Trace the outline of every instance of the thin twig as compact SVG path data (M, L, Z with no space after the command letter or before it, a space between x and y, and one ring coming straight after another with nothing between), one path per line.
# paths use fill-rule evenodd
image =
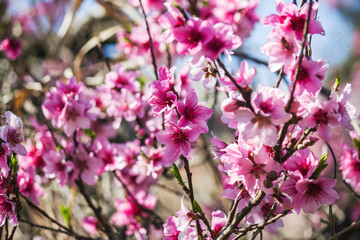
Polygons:
M331 234L331 236L334 236L336 234L335 231L334 218L332 209L332 205L329 205L329 223Z
M272 206L270 210L264 220L264 222L268 221L273 214L277 206L277 202L275 201ZM257 229L253 234L251 240L254 240L259 233L261 233L261 232L265 226L264 226L257 228Z
M314 1L310 0L308 14L305 24L304 29L303 36L301 44L301 51L299 57L299 58L295 72L294 79L291 91L290 98L285 109L287 113L288 112L289 112L291 108L291 106L294 100L294 94L296 86L296 84L300 75L301 70L301 66L304 54L304 51L307 40L307 35L309 30L309 26L311 17L312 4L313 2Z
M338 233L337 233L333 236L328 239L330 240L334 240L336 239L342 235L356 227L360 226L360 221L356 222L353 223L349 226Z
M251 92L252 92L251 88L244 88L240 87L229 71L227 69L223 62L218 57L217 61L223 70L224 70L225 74L231 81L236 87L243 97L246 102L248 108L253 112L255 112L251 104Z
M326 144L330 151L333 159L334 167L334 175L333 179L336 179L337 177L337 164L335 154L333 150L328 142L326 142Z
M352 188L350 184L348 184L344 179L343 181L344 183L352 193L354 197L355 197L360 200L360 195Z
M259 191L254 198L250 200L247 204L241 211L236 214L236 216L229 226L223 230L222 230L217 239L218 240L224 240L229 238L230 236L240 223L245 217L246 215L250 213L253 208L254 207L260 204L260 203L264 198L266 195L263 191Z
M278 78L275 86L273 87L278 88L279 88L281 82L285 74L284 70L284 66L282 66L280 70Z
M101 56L105 63L109 73L110 71L111 73L111 67L109 61L105 56L103 51L101 42L99 40L99 44L98 42L97 46Z
M173 193L178 196L183 196L183 193L168 187L169 186L165 186L167 185L157 183L155 186L162 188L172 193Z
M33 227L39 228L47 230L54 232L62 233L67 235L70 236L77 238L75 239L84 240L93 240L93 238L84 236L82 236L73 232L71 232L65 231L59 228L60 229L57 229L50 227L37 224L34 223L24 219L21 219L18 221L29 225Z
M153 43L150 30L149 24L147 20L146 14L142 3L142 0L139 0L141 9L143 14L146 25L146 27L149 39L150 51L151 51L152 63L154 68L154 72L157 80L159 79L157 69L156 60L153 47Z

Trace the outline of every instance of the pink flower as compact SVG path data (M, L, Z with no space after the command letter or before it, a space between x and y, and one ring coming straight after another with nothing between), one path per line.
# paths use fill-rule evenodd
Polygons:
M34 203L39 204L38 200L37 199L45 194L40 184L41 182L38 175L36 175L35 167L33 166L28 167L30 168L24 169L20 168L20 169L18 173L17 185L18 183L20 193L30 198Z
M234 35L231 26L224 23L218 23L214 25L214 33L212 34L212 38L205 43L202 48L202 52L204 56L209 58L213 60L217 59L223 51L230 51L237 48L241 46L242 42L242 41L239 36Z
M204 44L206 44L211 38L213 33L213 29L211 25L208 21L204 21L197 18L193 18L186 21L185 25L174 28L174 35L176 40L178 41L176 49L179 54L187 54L194 55L200 51Z
M295 4L291 3L284 4L282 0L277 0L277 11L280 15L271 14L263 19L262 22L266 25L274 25L275 27L272 33L272 37L279 33L276 31L282 31L287 34L295 33L296 39L301 41L304 30L305 23L307 18L307 14L309 9L309 4L305 3L299 10ZM312 7L310 20L309 27L309 34L320 34L324 35L325 33L320 23L314 19L315 17L318 6L315 2Z
M86 216L88 217L83 218L82 222L82 226L86 232L90 234L91 235L93 235L97 233L97 227L98 221L95 217L91 216Z
M253 67L249 68L247 61L242 61L238 70L235 77L234 78L237 83L240 87L244 88L248 87L254 77L256 73L256 69ZM220 78L220 80L225 87L226 90L229 91L238 91L237 87L230 81L230 79L223 77L225 78Z
M192 126L187 126L183 128L180 128L175 124L169 121L165 123L165 130L157 133L156 136L159 142L165 144L165 156L170 162L174 162L182 155L189 159L191 156L191 147L190 142L194 142L198 138L201 133L200 129Z
M22 48L22 45L19 39L15 38L5 38L0 44L0 51L4 51L6 55L9 59L13 60L17 59L20 56Z
M107 88L120 90L124 88L132 92L138 91L140 88L140 83L135 79L139 76L139 72L133 71L127 71L119 64L118 63L115 67L115 71L112 71L106 74L105 79L105 84Z
M330 100L324 103L321 102L317 99L309 97L309 103L305 104L305 108L308 110L308 114L299 122L299 126L303 129L310 127L316 127L318 132L319 137L326 141L330 140L331 136L331 130L330 125L335 127L339 125L341 116L338 112L338 104L332 100Z
M176 225L177 218L172 216L170 217L169 217L164 225L163 224L164 230L164 240L177 240L180 233L180 232L181 231L177 230Z
M341 155L340 168L339 168L342 172L343 179L358 193L360 193L360 161L359 154L357 150L352 148L348 148L345 144Z
M215 86L217 80L216 80L218 73L217 74L218 71L215 66L213 62L209 59L204 57L205 56L201 56L199 60L196 64L191 64L191 66L189 72L189 78L193 81L203 81L203 85L206 89L210 90L211 89ZM220 74L221 75L223 75L223 70L219 68Z
M8 157L10 152L9 149L5 143L1 143L0 148L0 178L3 177L7 178L8 177L8 173L10 169L7 163L7 157Z
M23 124L22 120L11 112L6 110L5 115L7 119L7 125L5 126L1 126L0 129L0 138L5 141L6 145L16 153L24 156L28 153L27 152L24 146L20 144L20 143L24 141L23 128Z
M15 213L15 206L13 202L8 199L8 197L4 194L0 194L0 226L2 227L5 223L6 218L8 217L9 221L12 226L16 226L18 222L18 220Z
M323 204L331 204L335 202L339 197L337 193L333 188L336 184L336 180L331 180L326 177L320 177L317 179L302 179L298 180L295 186L298 192L293 198L292 205L297 208L301 208L307 213L313 213Z
M214 232L215 237L217 237L220 232L225 225L227 220L225 213L219 210L212 212L212 216L211 227Z
M261 51L266 54L270 56L269 63L269 68L272 73L278 70L283 66L287 67L288 66L294 64L297 56L299 56L301 47L300 42L296 40L294 34L288 33L290 34L284 34L280 33L275 35L272 41L266 43L261 47Z
M68 175L70 171L72 171L74 165L71 161L66 161L64 150L60 149L58 151L54 151L54 150L44 153L43 157L46 164L43 170L46 175L46 177L51 178L56 178L62 188L67 182L68 180Z
M177 104L177 109L181 116L179 121L178 124L179 127L185 127L191 124L197 125L203 133L209 132L208 131L208 127L206 123L206 119L207 121L211 116L213 112L213 110L199 104L197 96L194 90L193 89L188 92L184 104L182 101L178 101Z
M284 110L287 100L289 96L281 90L277 88L266 87L261 85L259 85L256 90L251 96L251 104L254 108L255 114L247 109L240 109L235 112L239 125L240 132L245 140L252 139L257 139L259 143L273 147L276 143L277 139L278 129L275 127L286 122L291 119L291 115Z
M314 95L320 90L321 86L321 82L324 78L329 65L324 63L322 60L318 60L317 62L310 60L303 59L301 66L299 75L297 79L295 92L296 96L301 94L306 90ZM297 61L288 67L283 70L288 74L293 83L295 80L295 74L297 66Z
M356 115L356 110L355 106L350 103L349 100L352 89L351 88L351 84L347 83L344 88L343 93L339 95L338 91L333 92L332 97L333 100L338 103L339 109L338 107L338 112L341 116L340 123L345 127L350 130L354 129L351 123L351 119L355 119Z
M299 150L294 153L289 159L287 159L283 166L286 170L294 172L296 171L300 172L303 177L306 178L310 178L313 173L313 172L318 164L319 161L309 149L302 149L304 150Z

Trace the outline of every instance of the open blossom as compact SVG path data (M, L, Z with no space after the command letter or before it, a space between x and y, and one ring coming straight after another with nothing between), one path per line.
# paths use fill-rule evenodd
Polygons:
M24 156L27 154L25 147L20 143L24 141L23 128L23 123L21 119L11 112L6 110L5 115L7 119L7 125L5 126L1 126L0 129L0 138L4 141L5 141L6 145L16 153L17 153Z
M242 61L240 65L239 69L234 78L236 82L240 87L244 88L248 87L254 77L256 73L256 69L253 67L249 68L247 61ZM220 80L225 87L226 91L238 91L237 87L226 77L222 78L220 78Z
M309 60L303 59L301 65L300 72L297 79L295 91L295 95L301 95L305 90L310 93L314 95L320 90L321 86L321 82L324 78L329 65L322 60L314 61L310 59ZM297 67L297 61L287 68L284 68L284 70L289 76L293 83L295 80L295 75Z
M292 156L287 159L283 165L285 169L289 171L294 172L298 171L304 178L310 178L313 173L313 172L318 164L319 161L309 149L303 149L295 152Z
M242 40L237 36L233 34L233 31L230 25L221 22L214 25L214 32L212 38L205 43L202 48L202 52L204 56L209 58L212 60L214 60L218 58L222 52L226 51L230 51L237 48L241 46L242 42Z
M22 45L19 39L15 38L7 38L0 42L0 51L4 51L6 55L9 59L14 60L18 58L20 56L22 48Z
M191 124L198 125L201 130L204 133L208 132L208 127L206 123L206 119L207 121L211 116L213 112L213 110L208 108L205 106L199 104L197 96L194 90L193 89L188 92L186 97L185 102L179 101L177 103L177 109L181 116L179 121L178 124L179 127L185 127Z
M165 151L165 158L172 162L176 161L181 155L185 156L187 158L191 158L191 147L190 143L195 141L201 133L200 129L196 127L191 126L187 126L182 128L180 128L172 122L165 122L165 130L157 133L156 136L159 142L164 144L166 148Z
M38 175L36 175L35 167L33 166L28 167L30 168L24 169L20 168L20 169L18 173L17 185L18 183L20 193L30 198L34 203L39 204L38 199L40 197L44 195L44 192L40 185L41 181Z
M338 126L340 123L341 116L338 112L338 105L335 101L331 100L324 102L320 102L319 100L309 96L309 102L304 106L308 110L308 114L299 122L299 126L303 129L310 127L316 127L318 132L319 137L326 141L330 140L331 136L331 130L330 125L334 127Z
M178 42L176 47L178 54L187 54L194 55L199 52L204 45L205 44L210 41L214 30L212 26L208 21L204 21L197 18L193 18L188 20L185 24L174 29L174 34L175 38Z
M340 168L342 172L343 179L358 193L360 193L360 161L359 154L357 150L357 149L350 148L345 145L344 144L344 149L341 155Z
M60 185L60 186L64 186L67 183L68 179L69 172L73 169L74 164L70 161L66 161L64 150L60 149L58 151L54 151L54 150L44 153L43 157L46 164L43 170L46 175L46 177L51 178L56 178Z
M8 218L9 221L12 226L16 226L18 222L18 220L15 213L15 204L4 194L0 194L0 227L2 227L5 223L6 218Z
M139 72L133 71L127 71L119 64L115 66L115 71L111 71L105 75L105 86L110 89L114 89L114 88L119 90L124 88L132 92L138 91L140 87L140 83L135 79L139 76Z
M281 34L281 33L274 35L274 38L270 41L266 43L261 47L261 51L270 57L268 65L271 72L274 72L281 69L282 66L286 67L291 65L298 61L296 61L296 57L300 55L300 48L301 50L300 42L296 40L294 34L288 33L290 34Z
M82 219L82 225L85 231L91 235L92 235L96 234L98 230L97 231L97 226L98 222L97 218L92 216L88 216Z
M282 31L286 34L293 33L295 34L297 40L301 41L303 34L308 11L309 11L309 4L305 3L299 10L296 4L288 3L284 4L282 0L278 0L276 9L279 14L280 15L272 14L264 18L262 21L265 25L271 25L275 26L271 36L278 34L278 31ZM318 3L314 3L312 7L310 20L309 27L309 34L320 34L325 35L324 31L321 25L315 18L316 12L318 7Z
M356 115L356 110L355 106L350 103L349 100L351 92L351 84L348 82L345 86L342 94L339 94L337 91L333 92L332 97L333 100L338 103L338 112L341 116L340 123L345 127L350 130L354 129L351 123L351 119L355 119Z
M218 74L218 69L217 71L216 67L213 62L209 59L202 56L196 64L191 64L191 67L189 71L189 78L193 81L203 81L203 86L207 89L209 90L213 88L216 84L216 78ZM223 75L223 70L219 69L221 75Z
M247 109L240 109L235 112L239 125L240 132L244 138L244 140L253 139L257 139L261 143L270 146L275 146L278 132L276 126L284 123L291 119L291 115L284 110L289 95L277 88L266 87L261 85L259 85L256 91L251 94L251 104L254 109L254 113Z
M335 202L339 197L337 193L333 188L336 184L336 180L331 180L326 177L320 177L317 179L301 179L297 181L295 187L297 191L296 195L294 196L292 201L293 207L298 208L302 208L305 212L309 213L313 213L323 204L331 204Z
M0 146L0 177L4 177L6 178L8 177L8 173L10 169L7 163L7 156L8 156L10 152L8 147L7 147L5 143L1 143Z

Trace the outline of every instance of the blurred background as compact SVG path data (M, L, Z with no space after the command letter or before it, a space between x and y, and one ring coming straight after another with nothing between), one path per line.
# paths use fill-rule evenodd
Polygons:
M116 35L120 28L134 22L138 23L142 21L142 15L126 1L118 0L8 0L0 0L0 41L10 36L19 39L22 45L21 56L15 60L9 59L4 52L0 52L0 113L10 109L24 119L27 138L35 135L28 120L31 115L40 120L39 108L46 92L54 85L56 80L63 80L74 75L90 87L95 86L103 81L106 71L106 64L100 52L113 64L121 62L132 66L119 48ZM351 82L353 86L352 102L358 109L360 96L360 0L322 0L319 4L318 19L325 30L326 36L315 35L312 40L313 60L324 59L329 63L330 67L323 84L330 88L336 76L340 76L342 86L347 82ZM269 71L266 63L268 58L258 50L266 41L271 28L257 23L250 36L246 38L240 50L241 56L234 56L232 62L226 62L233 72L237 71L241 60L247 59L250 66L256 67L257 73L254 82L273 86L278 76ZM285 218L285 225L276 236L265 235L265 239L325 239L329 230L327 220L327 209L323 208L317 215L293 214ZM202 205L208 206L208 212L218 208L227 210L231 204L226 201L220 201L221 188L212 169L212 164L204 164L203 156L207 156L207 149L199 150L199 157L192 162L195 193ZM343 185L339 174L337 190L342 197L334 206L337 232L360 217L360 204ZM163 178L152 191L159 194L158 212L165 218L180 209L181 190L172 179ZM45 196L39 202L48 212L61 219L58 205L74 201L74 191L69 188L59 189L57 184L48 184ZM33 239L37 236L41 236L45 239L69 239L64 236L30 228L24 225L17 235L17 239ZM232 141L233 133L219 121L219 103L216 108L218 112L210 123L215 135L225 140ZM109 187L109 180L104 177L99 185L92 189L93 193L102 194L109 200L119 186ZM276 12L276 1L261 0L256 11L260 18ZM340 152L339 141L352 142L342 131L338 130L331 145L338 157ZM81 229L80 222L75 220L88 211L78 201L74 211L75 218L73 227ZM360 239L360 230L358 229L342 237L342 239ZM30 215L25 206L24 215L35 221L43 221L40 217ZM321 142L314 149L318 157L325 151ZM207 95L199 83L196 87L206 101ZM151 68L145 66L141 69L144 75L151 75ZM187 59L177 59L176 64L180 67ZM176 193L164 189L164 185L176 190ZM286 90L286 80L280 86ZM327 172L332 172L331 162ZM100 50L98 44L100 38L101 43Z

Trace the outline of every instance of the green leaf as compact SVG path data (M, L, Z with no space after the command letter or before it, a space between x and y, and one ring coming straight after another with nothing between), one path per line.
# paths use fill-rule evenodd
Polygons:
M171 171L173 175L177 180L182 187L184 184L184 182L181 176L178 168L175 163L173 163L173 167L172 167Z
M203 213L203 212L200 206L196 200L194 198L193 204L194 210L201 214Z
M11 164L13 173L16 174L18 170L18 161L14 153L12 153L11 156Z
M327 154L324 154L319 161L319 162L311 177L309 178L313 179L317 179L322 171L326 168L328 164L326 164L327 156Z
M354 139L353 140L354 145L358 152L359 154L360 152L360 141L356 138ZM360 157L360 154L359 155Z
M91 138L91 141L94 141L95 137L95 132L93 132L89 127L88 129L84 129L84 133Z
M71 217L70 211L70 207L66 206L64 206L60 204L59 206L61 215L62 215L67 225L69 226L70 222L70 215Z

